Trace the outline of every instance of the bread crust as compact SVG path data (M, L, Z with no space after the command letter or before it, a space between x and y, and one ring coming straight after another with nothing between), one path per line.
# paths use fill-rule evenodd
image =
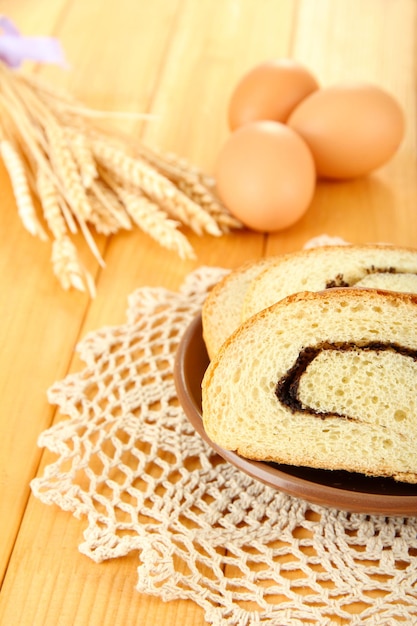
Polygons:
M275 262L275 257L268 257L247 262L223 277L210 291L203 305L202 314L203 337L209 357L212 358L221 346L224 340L240 323L242 305L246 290L250 283L256 276L260 272L270 264Z
M312 278L318 275L317 266L325 263L325 259L341 257L345 259L354 258L357 266L361 257L368 258L382 253L388 267L392 258L407 258L407 268L417 272L417 251L410 247L400 247L389 244L351 244L343 246L329 245L273 256L251 261L233 270L214 287L208 295L202 311L203 336L210 359L214 356L226 338L248 317L276 301L292 293L307 289L315 291L325 287L326 278L331 282L338 272L337 262L333 272L324 277L321 284L315 282L313 288L295 281L294 270L298 263L304 263L307 272L311 269ZM271 282L270 293L272 299L263 304L263 295L260 299L256 291L257 285L269 275L273 276L275 270L278 274L279 289ZM283 288L280 272L286 279L293 277L293 281ZM342 263L346 268L346 260ZM361 275L367 275L363 271Z

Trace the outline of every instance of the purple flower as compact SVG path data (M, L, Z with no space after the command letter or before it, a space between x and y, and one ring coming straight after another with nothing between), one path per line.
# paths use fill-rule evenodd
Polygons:
M58 40L52 37L32 36L22 36L19 31L11 20L4 16L0 16L0 28L3 32L0 35L0 60L10 67L15 68L19 67L24 60L31 60L46 63L51 63L66 66L65 58L60 44Z

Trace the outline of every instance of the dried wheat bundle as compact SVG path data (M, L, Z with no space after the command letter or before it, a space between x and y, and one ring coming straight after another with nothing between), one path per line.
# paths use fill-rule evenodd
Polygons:
M162 246L175 252L182 258L193 258L195 252L180 226L186 226L196 233L217 236L242 226L221 203L215 194L213 180L175 155L162 153L143 145L134 144L113 129L101 128L96 119L113 115L90 109L35 77L15 71L0 63L0 155L9 174L19 215L26 230L44 240L52 237L52 268L64 289L72 287L94 293L94 281L82 264L72 237L79 230L99 264L105 265L91 230L107 236L136 225Z

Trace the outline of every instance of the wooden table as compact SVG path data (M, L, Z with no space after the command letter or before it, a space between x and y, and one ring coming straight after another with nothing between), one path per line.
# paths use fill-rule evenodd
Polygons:
M417 245L416 94L417 3L413 0L228 0L87 0L2 1L0 10L14 20L24 34L50 34L60 38L72 69L27 66L55 84L66 88L86 104L96 108L153 113L156 117L145 122L132 122L129 128L136 140L174 152L211 173L220 147L227 136L226 109L231 90L242 73L258 62L275 57L292 57L311 67L323 85L359 80L376 83L394 93L406 112L407 134L397 155L371 177L343 183L319 183L311 206L304 218L288 230L267 236L248 231L234 232L219 239L188 235L198 255L195 261L180 261L138 230L98 241L107 265L103 270L85 254L98 288L95 299L75 291L63 291L51 272L49 246L25 232L18 217L9 181L0 163L1 215L0 240L1 345L0 412L0 570L1 574L0 623L7 626L159 624L204 625L203 610L189 601L166 603L135 592L137 554L97 565L78 552L84 522L54 507L47 507L31 495L29 483L53 457L36 446L39 434L57 418L45 395L49 385L83 366L74 355L74 346L89 330L124 322L128 294L142 285L161 285L175 290L189 272L201 264L234 267L249 259L297 249L311 237L325 233L354 242L383 241L406 245Z

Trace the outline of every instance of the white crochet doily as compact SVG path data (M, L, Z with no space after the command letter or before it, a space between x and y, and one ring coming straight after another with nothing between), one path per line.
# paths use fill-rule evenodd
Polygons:
M78 347L86 368L53 385L49 392L49 402L58 405L62 414L68 417L43 433L38 443L58 456L31 485L34 494L45 503L54 503L78 517L85 516L86 528L80 550L96 562L122 556L136 549L139 553L137 591L158 596L164 599L189 598L203 607L207 623L221 626L282 625L288 626L345 624L361 626L411 625L417 623L417 518L392 518L354 514L323 508L278 492L255 481L223 461L196 435L178 403L173 378L174 355L184 330L199 311L208 289L226 270L204 267L190 275L177 294L162 288L141 288L130 297L126 324L105 328L89 334Z

